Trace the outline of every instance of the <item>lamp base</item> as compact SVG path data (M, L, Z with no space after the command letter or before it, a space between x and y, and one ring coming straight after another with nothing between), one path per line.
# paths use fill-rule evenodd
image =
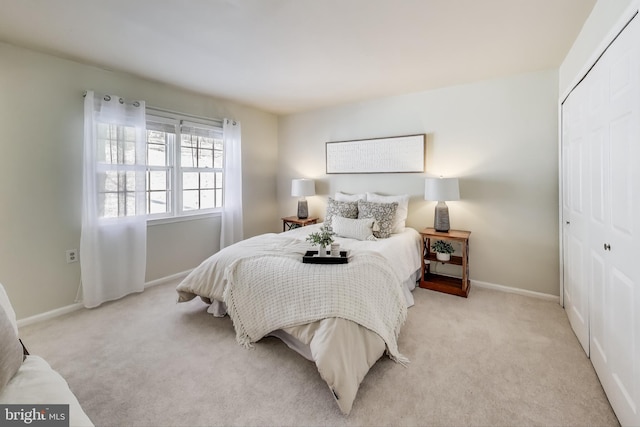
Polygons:
M308 218L308 205L306 200L299 200L298 202L298 206L297 217L300 219L304 219Z
M439 201L435 208L434 225L434 230L441 232L448 232L450 229L449 214L448 207L444 201Z

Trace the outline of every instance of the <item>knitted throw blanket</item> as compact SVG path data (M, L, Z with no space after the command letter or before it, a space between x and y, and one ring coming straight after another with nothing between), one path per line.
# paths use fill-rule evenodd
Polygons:
M235 328L237 341L247 347L274 330L300 325L331 317L343 318L354 322L378 334L385 342L388 354L391 359L402 364L408 363L408 359L398 352L397 338L407 315L407 309L401 281L395 276L387 260L375 252L354 253L347 264L327 265L302 263L301 254L275 254L251 256L234 261L226 270L227 283L224 294L224 299Z

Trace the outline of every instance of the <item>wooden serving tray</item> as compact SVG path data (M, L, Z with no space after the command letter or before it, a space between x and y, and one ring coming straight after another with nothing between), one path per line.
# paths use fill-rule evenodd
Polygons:
M302 263L323 264L343 264L348 263L347 251L340 251L340 256L338 257L329 256L321 257L317 256L318 251L307 251L303 257ZM327 251L328 254L330 251Z

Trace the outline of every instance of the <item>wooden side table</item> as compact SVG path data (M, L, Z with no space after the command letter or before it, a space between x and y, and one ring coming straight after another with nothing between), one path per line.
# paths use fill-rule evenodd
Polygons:
M309 217L305 219L302 219L295 216L288 217L282 217L281 219L283 222L283 232L289 230L313 224L316 224L319 218L317 217Z
M468 257L469 251L469 241L470 231L458 230L449 230L449 232L439 232L432 228L426 228L421 231L423 255L422 258L422 272L419 287L428 289L464 297L468 296L470 288L469 269ZM436 253L432 252L431 245L434 240L445 240L459 242L461 246L461 256L456 256L452 255L450 261L440 261L436 259ZM433 263L441 263L461 266L461 273L460 277L452 277L435 273L432 268Z

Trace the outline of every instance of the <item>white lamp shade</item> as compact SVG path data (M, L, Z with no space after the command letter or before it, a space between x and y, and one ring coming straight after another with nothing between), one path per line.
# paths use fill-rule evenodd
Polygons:
M292 179L291 195L295 197L300 197L311 196L315 195L315 181L311 179Z
M458 178L425 178L425 191L424 196L425 200L440 201L455 201L460 199Z

